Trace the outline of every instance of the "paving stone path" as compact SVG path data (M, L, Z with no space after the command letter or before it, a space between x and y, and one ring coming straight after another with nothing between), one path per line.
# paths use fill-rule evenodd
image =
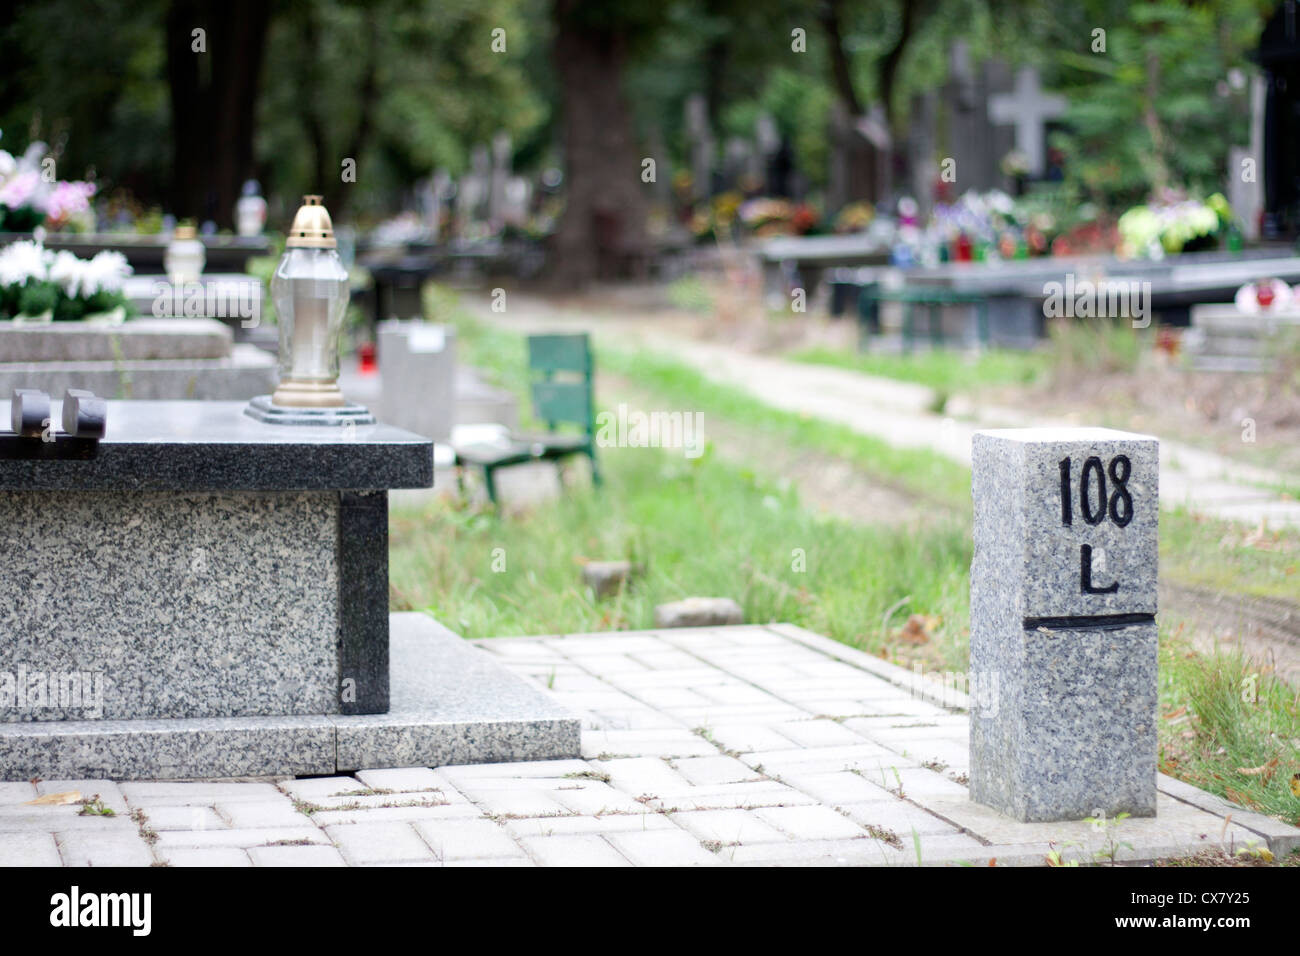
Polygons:
M233 782L121 782L101 780L0 783L0 865L114 866L569 865L861 865L1042 864L1053 847L1086 862L1126 842L1119 859L1148 859L1186 854L1211 846L1269 846L1276 855L1300 846L1300 830L1235 808L1180 782L1162 777L1159 817L1104 827L1085 823L1019 824L971 804L966 798L967 726L962 693L792 625L774 625L487 640L478 645L583 715L582 760L361 771L354 776ZM98 798L114 815L82 813L80 806L31 806L37 795L73 791Z

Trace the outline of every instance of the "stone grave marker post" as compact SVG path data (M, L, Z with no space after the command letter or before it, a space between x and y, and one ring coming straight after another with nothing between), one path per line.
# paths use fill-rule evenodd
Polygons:
M971 799L1021 821L1075 820L1100 815L1154 816L1156 808L1158 439L1104 428L1034 428L981 431L973 439L974 556L971 574Z

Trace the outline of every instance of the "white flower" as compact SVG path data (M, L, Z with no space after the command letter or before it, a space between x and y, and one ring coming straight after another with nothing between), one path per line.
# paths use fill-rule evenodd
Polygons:
M49 276L50 280L60 285L69 297L77 297L80 293L86 272L87 261L80 259L72 253L66 250L59 250L55 255L49 269Z
M104 250L97 254L83 266L81 287L82 295L89 296L101 291L116 292L122 289L125 280L133 271L123 254L115 251Z
M43 280L47 278L48 271L49 255L37 241L24 240L9 245L0 250L0 286L21 285L31 278Z
M16 171L17 167L17 162L11 154L4 150L0 150L0 182L4 181Z

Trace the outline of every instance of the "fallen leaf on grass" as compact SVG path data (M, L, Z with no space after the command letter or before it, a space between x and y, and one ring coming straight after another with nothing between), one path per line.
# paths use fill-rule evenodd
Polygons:
M43 806L52 805L68 805L82 802L82 794L78 791L68 791L43 795L23 805Z
M906 625L897 633L897 637L904 642L918 645L928 643L931 638L929 631L930 627L937 626L938 618L930 618L917 614L909 615Z
M1163 716L1165 720L1171 720L1183 715L1187 712L1187 706L1183 706Z
M1248 776L1261 776L1263 781L1267 784L1279 762L1279 758L1276 756L1261 766L1251 768L1241 767L1236 768L1238 773Z
M1300 797L1300 773L1297 773L1292 776L1290 783L1291 791L1296 797Z

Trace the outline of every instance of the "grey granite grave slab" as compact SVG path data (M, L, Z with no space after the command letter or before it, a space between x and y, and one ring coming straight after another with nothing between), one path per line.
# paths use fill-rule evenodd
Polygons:
M0 465L0 491L37 490L97 490L120 491L309 490L427 488L433 483L432 443L426 438L381 424L331 429L262 424L244 415L245 402L109 402L107 433L93 462L7 461ZM0 422L10 419L9 402L0 400ZM56 421L61 415L61 401L52 403Z
M115 325L97 325L79 321L29 325L0 320L0 357L6 362L47 362L128 361L170 359L216 359L230 356L233 339L231 330L220 322L210 319L171 319L137 318Z
M0 460L0 721L277 716L387 712L389 704L388 657L387 490L391 487L428 487L432 480L432 442L381 425L335 429L264 425L243 416L244 403L109 403L106 436L77 459L52 460L46 453L60 442L7 446Z
M370 768L569 758L580 754L580 719L545 694L427 616L412 612L390 616L392 706L388 714L356 716L311 716L81 721L0 724L0 779L169 779L197 777L325 774Z
M974 554L971 576L971 797L1020 821L1070 820L1098 814L1148 816L1156 813L1156 774L1158 442L1154 438L1098 428L1005 430L976 433L973 446Z
M428 616L407 613L392 615L392 706L389 713L331 718L337 730L339 771L401 766L421 766L578 757L580 720L549 697Z
M175 399L223 400L246 399L272 389L278 377L275 356L252 345L232 343L232 329L221 322L205 318L145 318L131 319L119 325L104 325L78 321L30 325L0 322L0 395L9 395L14 388L35 387L60 396L67 388L85 388L107 398L152 400Z
M125 495L78 491L0 492L0 721L220 716L229 717L325 713L337 710L341 562L336 542L341 513L338 492L195 493L141 492ZM8 686L25 673L28 687ZM354 641L358 627L342 631Z
M0 395L8 395L17 387L36 387L58 396L70 387L87 389L107 398L147 400L244 400L273 389L279 377L276 357L254 346L236 344L226 357L209 359L128 360L36 362L0 362Z

